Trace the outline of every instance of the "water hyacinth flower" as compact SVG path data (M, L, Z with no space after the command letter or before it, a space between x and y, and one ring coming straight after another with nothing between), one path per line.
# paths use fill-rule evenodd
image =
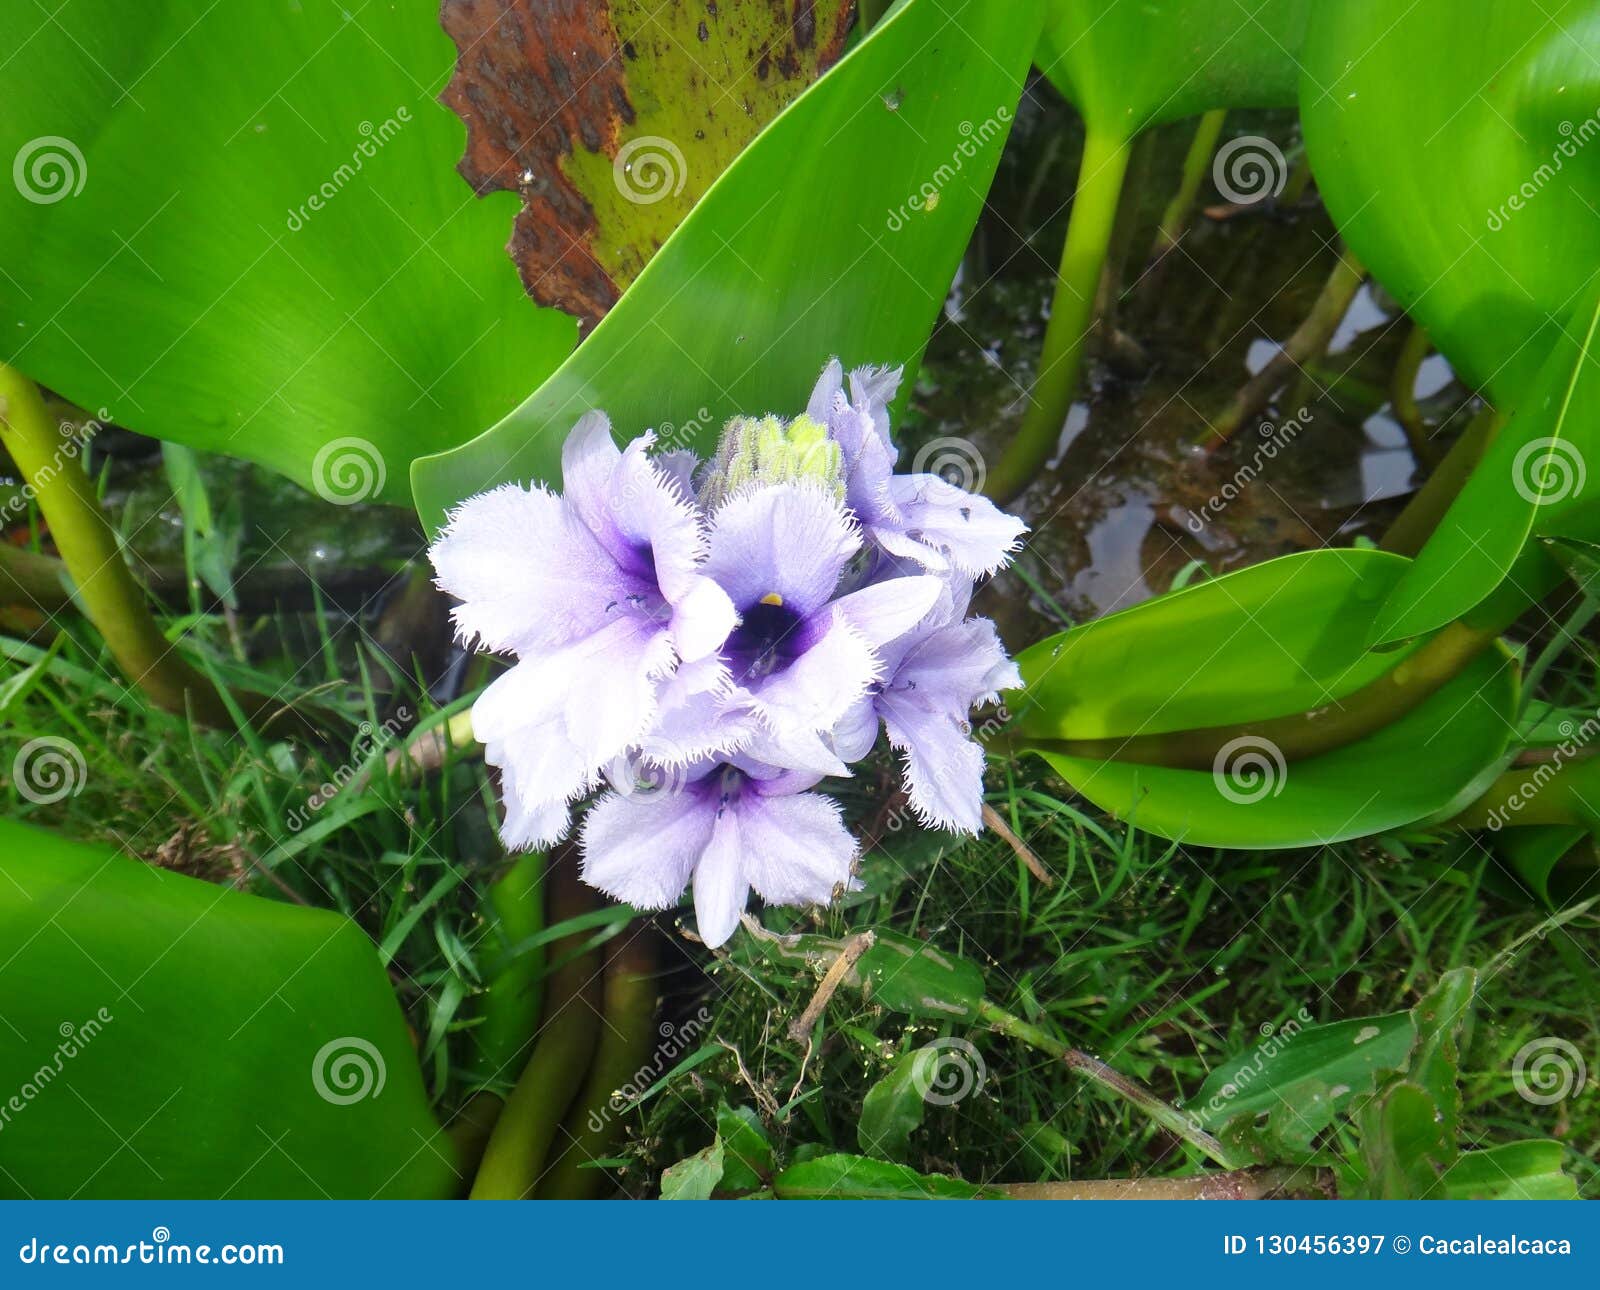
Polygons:
M591 412L576 424L563 451L564 494L509 484L464 502L430 552L464 641L515 655L516 664L485 691L472 712L475 731L502 775L504 841L512 849L547 844L567 833L573 804L608 781L613 786L588 809L580 835L585 880L616 898L650 910L671 906L692 883L701 939L716 947L734 932L751 890L772 904L825 902L850 879L857 848L835 803L815 787L870 753L881 727L904 758L908 795L923 822L974 833L981 825L983 755L967 722L972 708L1020 682L989 621L965 616L975 578L1004 565L1025 530L1020 521L934 474L895 475L888 414L900 372L863 367L846 378L836 360L822 374L805 415L732 418L709 461L680 450L653 456L649 434L618 450L603 415Z
M590 412L575 425L563 450L564 495L510 483L469 499L453 513L430 553L441 587L459 599L452 615L462 638L487 649L514 653L517 663L488 687L472 709L473 727L490 764L501 768L506 814L502 837L512 849L553 843L569 828L571 803L595 789L602 766L646 738L657 711L659 689L680 663L701 660L719 647L738 617L726 592L699 570L705 555L704 523L689 497L650 460L648 434L619 452L604 414Z
M639 909L663 909L675 904L692 879L698 933L707 946L720 946L734 933L752 888L769 904L801 904L827 901L836 888L849 883L858 845L843 823L838 805L825 795L807 791L819 777L746 765L717 764L675 791L634 794L611 792L600 798L586 816L580 837L584 880Z

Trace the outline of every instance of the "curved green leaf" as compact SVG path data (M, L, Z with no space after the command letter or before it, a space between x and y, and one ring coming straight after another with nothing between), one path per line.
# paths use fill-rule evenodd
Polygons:
M946 1176L923 1174L902 1165L841 1153L819 1157L792 1165L777 1175L773 1182L774 1192L779 1199L983 1199L998 1195L996 1191Z
M1451 681L1396 722L1366 738L1319 756L1285 764L1270 744L1236 748L1226 774L1039 753L1075 789L1092 802L1147 831L1187 844L1249 849L1272 849L1326 844L1401 827L1463 806L1493 773L1512 733L1517 691L1516 671L1506 651L1493 650L1479 656Z
M1393 668L1401 655L1370 653L1366 642L1372 616L1407 572L1409 560L1369 549L1325 549L1278 558L1147 601L1039 642L1017 656L1026 688L1012 706L1021 714L1017 728L1025 737L1067 739L1110 738L1246 722L1308 710L1360 688Z
M262 462L333 498L407 501L409 461L464 441L503 414L572 348L572 319L531 304L501 250L516 202L510 195L479 202L455 172L465 132L436 98L454 54L437 21L437 0L355 6L275 0L198 8L181 0L78 0L19 20L15 34L27 50L9 64L0 156L12 161L14 183L0 187L0 357L78 403L151 435Z
M1591 53L1600 41L1600 10L1587 0L1508 4L1495 0L1421 0L1398 7L1384 0L1315 5L1303 49L1302 115L1309 154L1325 202L1348 245L1421 324L1462 375L1502 410L1513 404L1537 371L1549 344L1535 339L1551 322L1570 320L1587 291L1590 267L1600 261L1600 149L1591 144L1600 131L1600 66Z
M451 1146L431 1116L406 1026L371 941L339 915L249 896L145 865L100 847L74 843L14 822L0 821L0 1011L6 1034L0 1053L0 1195L16 1197L442 1197L459 1190Z
M1130 138L1150 126L1223 107L1268 107L1293 105L1297 99L1300 66L1296 60L1311 7L1310 0L1050 0L1036 58L1042 71L1092 126Z
M1040 20L1039 0L993 5L974 0L907 0L785 111L724 172L576 353L515 412L467 446L416 462L413 483L418 510L431 527L459 500L505 480L556 479L561 442L579 414L600 406L625 436L653 427L669 447L705 446L729 414L801 407L825 360L836 354L847 362L916 364L982 204L1018 99Z

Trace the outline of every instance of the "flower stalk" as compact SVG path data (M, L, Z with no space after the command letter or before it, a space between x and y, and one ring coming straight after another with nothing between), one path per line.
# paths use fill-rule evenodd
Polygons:
M101 511L90 480L76 450L64 451L62 436L48 414L36 384L15 369L0 362L0 439L34 493L76 589L76 601L103 637L120 670L158 706L176 713L188 712L208 726L231 725L228 707L212 682L184 660L151 615L143 593L126 562L118 538Z
M1094 323L1094 306L1113 235L1132 143L1120 133L1090 127L1086 136L1079 174L1036 378L1021 426L989 475L985 493L1002 503L1020 494L1030 484L1054 451L1077 391L1087 340Z

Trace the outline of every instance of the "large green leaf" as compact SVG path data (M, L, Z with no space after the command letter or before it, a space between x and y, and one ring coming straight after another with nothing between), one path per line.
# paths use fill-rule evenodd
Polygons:
M986 5L979 0L907 0L765 130L719 178L576 353L517 410L470 445L416 462L412 478L419 512L431 527L458 501L503 480L556 479L561 442L579 414L603 407L624 436L654 427L669 447L704 447L731 413L800 409L824 362L916 364L980 209L1018 98L1041 18L1038 0Z
M339 915L256 898L147 866L100 847L71 843L30 827L0 820L0 1011L5 1031L0 1060L0 1195L44 1197L439 1197L459 1189L451 1147L430 1114L406 1026L371 941Z
M152 435L260 461L341 501L364 495L405 502L411 458L462 442L496 420L567 354L576 335L572 319L531 304L501 250L516 201L508 195L478 202L454 170L465 140L461 124L435 100L454 54L437 21L438 0L343 6L330 0L273 0L200 6L181 0L77 0L17 16L0 133L0 156L13 160L13 183L0 188L0 357L79 403Z
M1373 628L1373 641L1390 641L1437 629L1473 609L1511 575L1532 534L1587 533L1585 515L1600 496L1600 352L1596 345L1600 300L1587 313L1550 337L1546 360L1531 385L1516 402L1507 421L1391 597ZM1598 471L1592 485L1588 481L1589 462Z
M1302 113L1308 148L1322 196L1348 244L1427 331L1464 377L1504 409L1526 388L1549 345L1534 339L1549 323L1571 319L1600 260L1600 149L1592 145L1600 130L1600 64L1592 55L1600 40L1600 9L1588 0L1505 3L1501 0L1343 0L1314 6L1303 49Z
M1061 739L1109 738L1246 722L1313 709L1359 688L1393 668L1401 655L1370 653L1366 642L1372 617L1410 566L1405 558L1367 549L1325 549L1282 557L1165 595L1041 641L1017 656L1026 687L1013 706L1020 712L1019 729L1024 736Z
M1315 757L1289 762L1266 741L1242 741L1219 757L1219 770L1190 770L1040 752L1046 761L1083 797L1147 831L1192 845L1260 849L1322 845L1402 827L1460 808L1483 788L1497 766L1510 737L1518 687L1516 670L1507 653L1497 648L1479 656L1458 675L1401 718L1369 736Z
M1578 1196L1576 1181L1562 1171L1564 1146L1559 1142L1550 1140L1525 1140L1461 1154L1443 1175L1432 1194L1447 1199L1488 1199L1577 1200Z
M1036 58L1040 68L1095 128L1117 132L1127 139L1150 126L1222 107L1269 107L1295 104L1299 78L1297 57L1311 7L1310 0L1050 0Z

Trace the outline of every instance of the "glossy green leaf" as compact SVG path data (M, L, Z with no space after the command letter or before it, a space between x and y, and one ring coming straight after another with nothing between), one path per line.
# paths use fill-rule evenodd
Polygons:
M1580 825L1553 824L1504 829L1492 834L1492 844L1497 855L1516 878L1547 908L1555 908L1585 889L1593 879L1597 858L1591 831Z
M1534 532L1570 532L1575 510L1592 506L1600 492L1600 475L1588 486L1588 463L1600 470L1600 351L1596 345L1600 308L1599 301L1589 313L1552 337L1547 357L1529 389L1518 399L1507 421L1378 617L1371 636L1376 643L1399 639L1441 627L1477 606L1507 577Z
M1479 656L1453 679L1396 722L1363 739L1316 757L1288 763L1268 744L1239 745L1225 763L1233 775L1039 753L1076 790L1097 805L1147 831L1191 845L1265 849L1321 845L1394 829L1462 807L1486 785L1509 741L1518 689L1515 669L1506 653L1497 648Z
M0 119L0 155L14 160L13 182L0 189L0 357L76 402L151 435L262 462L341 502L365 496L404 503L412 457L463 442L500 417L572 348L573 320L531 304L502 250L515 198L476 199L454 170L465 141L461 125L435 98L455 54L437 21L437 0L354 6L279 0L198 8L181 0L78 0L56 11L18 18L17 40L27 51L7 68L7 107Z
M775 1172L776 1164L772 1146L755 1112L747 1107L732 1108L725 1103L719 1106L717 1114L717 1138L723 1149L722 1189L737 1194L749 1193L766 1186Z
M1408 1076L1429 1094L1438 1109L1439 1122L1446 1137L1454 1144L1459 1132L1461 1119L1461 1099L1459 1089L1461 1035L1470 1019L1477 988L1477 972L1471 968L1458 968L1446 972L1410 1012L1417 1036L1407 1064Z
M1285 1023L1245 1053L1212 1071L1187 1106L1205 1128L1212 1129L1242 1117L1252 1118L1298 1104L1290 1095L1314 1081L1329 1089L1331 1112L1341 1111L1360 1095L1372 1093L1376 1074L1404 1068L1415 1038L1415 1028L1409 1011L1318 1025L1298 1026Z
M889 1073L870 1088L864 1098L857 1133L858 1142L863 1152L871 1156L903 1161L909 1152L910 1136L923 1122L927 1093L934 1085L940 1054L937 1048L927 1045L897 1058Z
M406 1025L370 939L343 916L236 893L15 823L0 820L0 939L9 955L0 967L0 1010L8 1024L0 1059L0 1195L44 1197L442 1197L460 1190L451 1145L432 1118Z
M579 414L601 406L625 437L653 427L668 447L705 447L731 413L801 408L826 360L916 365L980 209L1016 105L1041 18L1038 0L992 5L975 0L907 0L772 123L718 179L606 317L566 363L509 417L467 446L415 463L413 481L418 511L431 527L458 501L504 480L556 480L561 443Z
M1296 103L1300 73L1297 57L1311 7L1310 0L1049 0L1036 59L1041 69L1095 128L1117 131L1127 139L1150 126L1223 107L1273 107Z
M1575 1181L1563 1171L1563 1145L1552 1140L1527 1140L1463 1153L1444 1174L1433 1195L1447 1199L1538 1200L1577 1200L1578 1193Z
M988 1189L945 1176L922 1174L905 1166L848 1154L834 1154L791 1165L774 1179L774 1190L779 1199L980 1199L995 1194Z
M1393 668L1402 655L1370 653L1366 640L1372 617L1408 570L1407 559L1369 549L1321 549L1272 560L1153 599L1037 643L1017 656L1026 689L1011 705L1020 713L1019 732L1026 737L1068 739L1107 738L1240 723L1308 710L1356 690Z
M1600 261L1600 151L1591 144L1600 131L1600 65L1592 55L1600 39L1600 11L1588 0L1505 3L1501 0L1416 0L1399 7L1386 0L1343 0L1314 5L1303 49L1302 116L1309 154L1324 201L1349 246L1411 313L1465 378L1503 409L1514 404L1549 350L1549 321L1567 322L1581 305L1592 265Z
M661 1200L704 1200L710 1198L723 1176L725 1148L719 1136L705 1149L667 1168L663 1173L661 1181Z
M1364 1106L1361 1115L1361 1157L1365 1178L1361 1193L1374 1199L1421 1199L1429 1196L1439 1184L1442 1173L1456 1157L1456 1145L1447 1135L1434 1098L1418 1084L1400 1080Z

